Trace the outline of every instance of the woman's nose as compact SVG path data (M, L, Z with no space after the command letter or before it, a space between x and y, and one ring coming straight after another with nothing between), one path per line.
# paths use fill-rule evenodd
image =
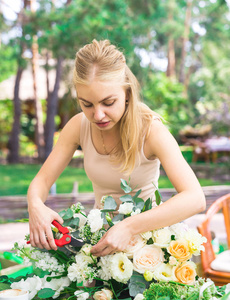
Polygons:
M94 117L95 121L100 121L104 118L105 114L103 110L100 108L95 108Z

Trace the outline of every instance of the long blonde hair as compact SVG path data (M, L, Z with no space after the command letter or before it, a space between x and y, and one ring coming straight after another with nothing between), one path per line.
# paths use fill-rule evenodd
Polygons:
M152 118L155 113L151 110L143 103L141 103L139 82L126 64L126 60L122 52L118 50L115 46L110 44L111 43L107 40L98 41L93 39L92 43L86 45L76 53L75 65L73 75L73 81L76 88L76 83L88 85L94 78L102 82L107 82L118 83L126 89L126 98L128 101L125 112L120 121L120 132L121 142L116 148L116 150L111 157L112 160L115 164L120 166L120 170L130 175L134 168L145 136L148 136L150 129Z

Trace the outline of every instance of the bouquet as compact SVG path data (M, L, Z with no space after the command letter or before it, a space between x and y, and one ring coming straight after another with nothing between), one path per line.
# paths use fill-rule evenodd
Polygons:
M23 257L25 264L33 263L33 273L13 279L6 276L0 276L0 289L13 288L19 288L28 290L30 299L76 299L80 300L89 299L102 300L119 299L134 300L147 299L190 299L192 294L194 299L217 299L230 294L230 285L217 289L212 281L199 278L196 273L196 265L191 260L193 255L199 255L204 248L202 244L207 240L194 229L189 229L185 224L180 223L167 227L147 232L133 236L124 252L120 252L102 257L95 257L91 254L90 250L113 225L130 216L152 209L152 202L150 198L145 201L139 197L142 190L138 190L134 196L131 195L132 189L126 181L121 179L121 186L125 195L119 198L122 202L117 213L117 204L112 196L105 196L101 199L102 209L92 209L87 216L81 203L77 203L59 213L64 221L63 225L69 228L71 235L86 242L83 246L76 248L66 246L56 251L34 248L25 244L15 243L14 248L19 256ZM161 202L160 193L156 190L156 202L159 206ZM53 227L53 234L56 239L61 238ZM30 240L28 235L25 240Z

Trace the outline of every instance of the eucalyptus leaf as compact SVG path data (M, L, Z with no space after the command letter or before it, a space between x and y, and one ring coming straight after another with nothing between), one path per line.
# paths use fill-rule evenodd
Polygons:
M117 207L117 204L113 197L109 196L105 199L104 206L105 207L101 210L102 212L115 211Z
M71 227L73 221L72 217L71 219L64 220L63 224L61 225L65 227L70 226Z
M10 289L11 284L9 283L10 284L6 283L0 283L0 291L7 290L5 289Z
M73 219L72 224L73 225L78 227L79 225L80 219L77 217Z
M141 188L140 191L139 189L133 197L133 201L134 200L139 196L142 191Z
M118 214L115 216L114 217L112 220L113 223L118 221L122 221L124 219L124 215L122 214Z
M161 205L160 204L162 200L161 194L160 193L158 189L155 191L156 203L157 205Z
M65 220L69 219L73 217L73 212L69 207L66 211L66 212L63 216L62 218Z
M135 202L135 207L140 209L142 212L142 208L143 209L145 204L144 200L140 198L136 198L134 202Z
M51 297L55 294L55 291L49 288L43 288L45 289L40 289L42 290L38 291L38 297L43 299Z
M149 198L145 201L145 204L143 210L143 211L147 211L151 209L152 209L152 200L153 199Z
M66 213L66 210L63 210L58 213L62 218Z
M119 198L122 202L133 202L133 199L131 195L124 195Z
M131 297L134 297L139 293L143 294L144 290L148 289L150 285L150 283L145 280L143 276L135 271L134 270L132 277L131 275L130 281L128 287L129 285L129 293Z
M121 186L122 190L126 193L130 193L132 190L132 189L129 185L126 180L122 179L121 180Z

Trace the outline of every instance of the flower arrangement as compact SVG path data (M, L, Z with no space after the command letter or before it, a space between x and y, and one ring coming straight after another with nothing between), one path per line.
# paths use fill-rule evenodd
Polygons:
M198 278L195 265L191 260L193 255L199 255L204 248L202 244L207 240L194 229L189 229L185 224L180 223L167 227L133 236L125 251L102 257L96 257L91 254L90 250L113 225L130 216L144 212L152 208L152 199L145 201L139 197L141 189L133 196L131 195L132 189L126 181L121 179L121 187L125 194L120 198L122 202L116 214L117 205L112 196L106 196L101 199L103 209L92 209L87 216L80 202L59 213L64 220L63 226L68 226L71 235L84 241L84 245L77 248L70 246L60 248L56 251L34 248L25 244L15 243L14 248L19 256L23 257L25 263L32 263L34 272L26 276L13 279L6 276L0 276L0 289L12 288L29 290L29 299L70 299L74 298L79 300L90 299L100 300L121 299L132 300L149 299L188 299L193 294L193 299L217 299L230 294L230 285L217 289L212 281ZM158 189L155 193L157 205L161 204L161 199ZM53 233L56 240L60 237L58 232L53 227ZM27 235L26 240L30 239Z

